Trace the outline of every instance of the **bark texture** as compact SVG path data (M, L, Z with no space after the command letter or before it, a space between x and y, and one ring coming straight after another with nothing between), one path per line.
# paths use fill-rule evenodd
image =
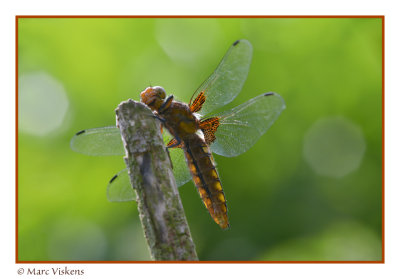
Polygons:
M141 103L129 100L120 104L116 110L117 125L120 129L126 153L124 159L129 171L130 181L137 194L137 201L140 217L152 258L158 261L194 261L198 260L194 245L186 219L173 173L170 159L162 139L159 122L148 107Z

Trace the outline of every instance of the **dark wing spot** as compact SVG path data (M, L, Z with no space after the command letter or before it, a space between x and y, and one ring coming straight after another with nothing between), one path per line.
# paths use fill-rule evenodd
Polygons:
M75 134L78 135L85 133L86 130L82 130L78 132Z
M115 175L110 179L109 183L111 183L119 176L117 174Z
M275 94L272 92L267 92L269 93L265 93L264 96L270 96Z
M236 40L233 44L233 46L236 46L240 41L241 40Z

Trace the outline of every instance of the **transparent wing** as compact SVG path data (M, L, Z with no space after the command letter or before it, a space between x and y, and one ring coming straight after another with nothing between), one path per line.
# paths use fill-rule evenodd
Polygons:
M124 202L129 201L136 200L136 194L130 183L128 169L124 169L114 176L110 181L107 187L107 197L109 201L114 202ZM169 150L170 156L173 166L173 173L176 180L177 188L185 184L191 180L191 176L186 164L184 156L183 150L179 148L173 148ZM169 142L171 136L166 133L163 134L164 142Z
M107 187L107 197L110 202L122 202L136 200L136 194L135 190L131 186L128 173L128 169L124 169L114 176L110 181Z
M215 133L216 139L211 145L211 150L215 153L223 156L230 157L238 156L246 151L257 142L257 141L269 128L275 121L285 107L285 103L283 99L279 94L270 92L260 95L228 111L222 113L219 117L220 125Z
M96 156L126 155L125 153L119 129L113 125L109 127L95 128L80 131L71 139L70 146L73 151L87 155Z
M192 179L186 163L186 160L184 156L183 150L180 148L171 148L173 149L169 149L170 157L172 162L173 168L173 173L176 181L177 187L179 187L185 184Z
M191 98L190 105L203 91L205 98L205 102L198 111L200 114L205 115L222 106L231 102L240 92L246 79L248 74L252 56L252 45L246 40L238 40L230 47L218 66L215 70L203 83L196 91Z
M179 187L187 183L187 182L191 180L191 176L187 166L183 151L181 148L170 148L168 149L170 156L171 160L173 169L173 173L176 181L177 187ZM167 145L172 138L172 136L170 135L166 129L164 129L163 136L164 143Z

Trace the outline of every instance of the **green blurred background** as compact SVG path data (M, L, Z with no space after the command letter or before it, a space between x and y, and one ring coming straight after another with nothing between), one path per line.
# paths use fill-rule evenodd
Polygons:
M231 159L215 155L227 199L231 228L223 232L213 221L204 207L192 182L180 188L181 197L200 260L263 260L270 261L313 260L381 260L382 202L382 20L378 18L256 18L209 19L99 18L18 18L19 123L18 162L18 256L20 261L77 260L150 260L135 203L109 203L106 197L106 186L110 178L125 166L121 157L91 157L75 153L69 147L70 138L79 130L116 124L114 110L120 102L131 98L139 101L139 93L149 85L160 85L179 100L188 101L193 92L214 69L230 45L238 38L248 39L254 47L253 60L248 78L241 93L230 106L235 106L264 92L275 91L285 99L287 108L267 133L245 154Z

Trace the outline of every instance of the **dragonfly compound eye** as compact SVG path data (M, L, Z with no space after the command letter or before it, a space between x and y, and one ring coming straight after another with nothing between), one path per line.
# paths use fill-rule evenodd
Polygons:
M164 101L166 94L165 90L161 87L160 86L157 86L153 87L148 87L140 94L141 98L141 102L145 103L147 105L153 110L158 110Z
M153 89L154 93L162 99L165 99L166 95L166 92L164 88L160 86L154 86Z

